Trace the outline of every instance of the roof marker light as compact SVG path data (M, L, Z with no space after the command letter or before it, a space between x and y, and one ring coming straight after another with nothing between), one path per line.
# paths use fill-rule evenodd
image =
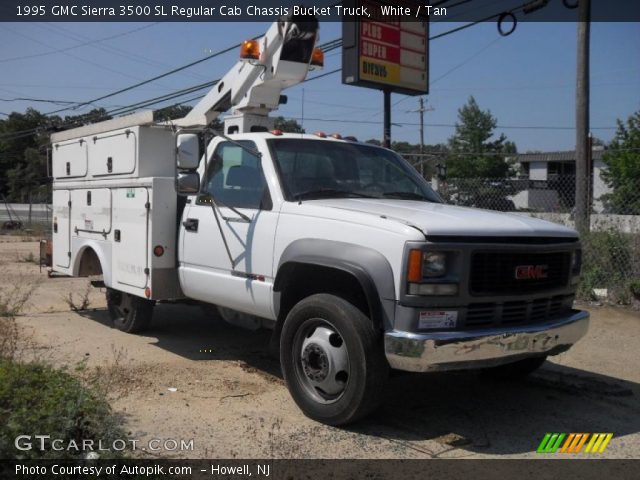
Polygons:
M310 64L311 66L322 67L324 66L324 52L319 48L314 48L312 54Z
M327 137L326 133L319 131L318 131L313 134L321 138L325 138Z
M241 43L240 58L243 60L258 60L260 56L260 48L259 43L255 40L247 40Z

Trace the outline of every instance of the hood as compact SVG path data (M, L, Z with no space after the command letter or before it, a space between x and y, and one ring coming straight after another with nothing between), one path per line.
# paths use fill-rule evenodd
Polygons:
M416 227L426 235L450 236L454 235L477 236L507 236L578 237L574 229L521 214L499 212L466 207L406 200L368 199L347 199L309 200L304 202L312 203L316 206L359 212L398 221Z

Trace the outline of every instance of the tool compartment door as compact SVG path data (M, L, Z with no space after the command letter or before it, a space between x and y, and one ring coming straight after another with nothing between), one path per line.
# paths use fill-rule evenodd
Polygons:
M100 237L108 235L111 230L111 217L112 213L111 196L111 190L108 188L100 188L98 189L80 189L71 191L71 198L74 209L74 213L72 221L72 232L78 236L83 237L90 237L94 234L100 235Z
M70 201L70 194L69 190L53 190L53 231L52 235L53 249L53 267L69 268L70 264L70 230L71 226L70 217L71 212Z
M87 176L88 154L88 146L86 140L80 140L67 143L53 145L53 161L52 163L53 175L56 180L63 180L69 178L77 178Z
M120 290L134 292L126 288L142 289L148 286L149 270L148 266L149 232L149 193L147 188L139 187L113 189L113 222L112 227L113 251L113 287Z
M136 169L137 149L138 140L137 135L134 131L129 130L119 133L94 137L89 147L90 151L90 168L91 174L95 177L99 177L111 175L124 175L134 173Z

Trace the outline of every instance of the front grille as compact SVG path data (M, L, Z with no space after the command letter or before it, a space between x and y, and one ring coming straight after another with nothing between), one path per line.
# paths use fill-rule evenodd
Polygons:
M505 326L540 323L546 320L567 312L571 309L575 295L561 295L552 297L536 299L531 301L519 301L499 303L480 303L472 304L467 307L463 325L459 326L473 328L503 325Z
M472 254L470 281L470 293L474 295L516 295L546 291L566 286L568 282L571 257L570 252L547 252L543 253L515 252L476 252ZM535 278L541 275L532 274L530 278L516 278L516 267L542 268L546 273L545 278Z

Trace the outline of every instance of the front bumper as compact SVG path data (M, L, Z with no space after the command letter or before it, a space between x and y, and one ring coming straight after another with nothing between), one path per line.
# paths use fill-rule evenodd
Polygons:
M564 352L586 334L589 322L589 312L572 310L570 314L540 324L505 328L496 328L476 330L414 333L393 330L385 334L385 353L390 366L396 369L417 372L470 369L497 366L533 356L554 355Z

